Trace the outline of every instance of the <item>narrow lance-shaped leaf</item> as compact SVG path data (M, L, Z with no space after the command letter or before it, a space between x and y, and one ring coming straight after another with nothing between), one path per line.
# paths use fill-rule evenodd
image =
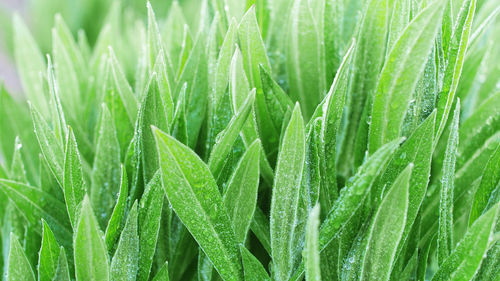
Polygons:
M392 266L396 256L398 245L400 243L406 222L406 215L408 208L408 198L409 182L413 166L411 163L400 175L395 181L381 203L375 215L368 233L368 237L367 246L362 265L361 280L389 280Z
M499 215L500 203L498 203L476 220L448 258L443 263L435 274L432 279L433 281L446 280L456 281L463 280L471 280L477 271L487 251L494 239L495 228L496 228Z
M438 111L437 117L436 140L437 141L441 135L447 122L448 116L452 106L460 78L471 31L476 5L476 0L467 0L464 1L457 19L450 42L448 53L448 57L443 80L443 85L438 97L437 107Z
M71 279L67 260L66 253L63 246L62 245L59 249L59 253L57 266L54 277L54 278L50 280L56 281L70 281Z
M318 240L319 232L318 228L319 226L319 214L320 212L319 205L317 205L310 211L307 224L305 242L304 256L305 264L305 275L307 281L321 281L320 259L319 250L319 238Z
M500 182L500 173L497 172L500 171L500 144L495 151L488 162L484 170L479 187L475 192L471 210L469 218L469 225L472 225L475 220L483 213L487 210L488 203L494 195L493 193L498 186Z
M458 132L460 108L460 100L458 100L456 106L453 119L450 128L450 132L444 158L441 185L440 199L439 216L439 223L437 244L438 248L438 258L440 265L448 257L454 247L453 240L453 202L455 169L457 149L459 140Z
M90 205L89 199L86 195L82 202L81 214L79 222L75 231L74 246L75 266L76 280L100 280L105 281L109 280L109 261L106 246L97 220Z
M63 188L66 205L73 229L75 228L78 220L78 216L81 202L83 199L86 192L85 185L83 177L81 159L78 150L75 137L71 128L68 128L68 136L66 142L66 149L64 163Z
M14 36L14 53L18 71L23 88L29 99L41 112L43 116L47 118L49 116L47 98L44 94L42 82L40 76L46 69L46 68L43 56L31 34L19 15L15 14L13 18Z
M111 262L110 273L110 280L136 280L138 266L139 252L139 246L138 223L137 224L138 214L137 201L136 201L129 212L126 224L121 234L117 249Z
M344 226L344 222L349 220L352 216L362 205L363 200L368 193L379 172L384 169L386 164L402 140L396 140L385 145L379 149L376 153L369 157L367 161L360 167L358 173L346 184L345 191L341 194L332 207L330 212L325 220L322 224L320 230L320 250L323 251L328 244L338 235Z
M137 280L141 281L148 280L150 274L153 258L157 243L160 226L163 203L165 194L162 188L161 175L159 169L147 185L139 203L139 215L138 219L139 227L139 247L140 245L138 275Z
M125 213L128 195L128 183L127 174L123 165L121 167L121 171L120 188L117 200L107 226L105 233L105 240L108 250L112 250L119 235Z
M241 252L244 271L245 281L271 281L271 279L259 260L247 249L242 245L240 245L240 252Z
M239 258L239 254L236 242L229 218L223 206L223 202L215 181L208 168L198 156L187 147L159 130L155 129L154 133L156 137L163 183L168 199L179 218L188 229L224 280L243 280L242 268Z
M168 266L168 262L167 262L165 263L164 263L152 280L153 281L167 281L171 280L169 278Z
M248 149L242 157L235 170L230 180L223 197L223 201L226 209L233 224L233 228L235 233L236 241L241 244L245 242L247 233L253 218L253 215L256 207L259 182L259 160L261 152L261 145L260 140L256 140Z
M299 200L299 194L303 171L305 158L305 141L304 122L302 118L300 109L297 103L293 112L289 123L284 135L278 158L271 202L271 216L270 220L271 234L271 246L274 265L274 272L276 280L287 280L291 274L297 259L294 255L294 249L292 249L295 225Z
M96 216L102 229L106 226L113 209L114 203L118 193L120 184L120 148L116 134L116 130L110 113L106 105L102 105L101 113L95 158L92 173L92 184L90 190L90 198L96 211Z
M55 275L58 266L59 256L59 246L52 232L47 224L43 220L43 226L42 243L39 255L38 266L38 279L41 281L51 281Z
M213 149L212 150L208 163L210 169L215 178L218 178L221 171L223 167L224 162L232 148L234 143L239 135L246 121L252 110L253 103L255 99L255 94L253 91L249 96L238 114L232 118L226 129L219 134L217 138L218 140Z
M64 156L63 148L60 139L57 138L47 123L36 109L31 105L31 113L34 126L34 131L37 137L40 149L44 157L48 164L50 169L54 175L60 186L63 186L63 178Z
M317 17L314 13L309 1L305 0L295 0L291 10L289 28L288 32L287 57L287 71L291 96L296 100L300 101L304 113L306 117L311 116L315 107L322 99L326 91L326 84L324 44L322 36L322 17ZM316 1L315 2L321 3L324 1Z
M440 21L435 19L440 19L443 11L443 5L444 1L430 5L425 9L410 23L401 36L390 53L381 75L377 90L374 96L373 102L371 122L369 136L369 152L372 153L377 150L380 146L400 136L401 132L401 127L412 95L422 72L424 70L429 53L434 44L434 39L440 25Z
M8 263L6 275L6 280L11 281L35 281L35 276L32 268L23 250L23 248L20 244L17 237L13 234L10 234L10 248L8 256Z

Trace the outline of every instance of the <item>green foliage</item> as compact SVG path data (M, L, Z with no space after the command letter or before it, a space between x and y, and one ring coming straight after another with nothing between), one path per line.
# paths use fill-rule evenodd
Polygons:
M35 0L28 5L30 20L26 25L19 15L12 15L11 23L4 22L4 12L0 6L0 29L11 28L5 33L26 99L19 99L0 84L0 272L3 280L119 280L192 281L409 280L498 280L500 273L500 86L499 54L500 9L496 0L202 0L165 1Z

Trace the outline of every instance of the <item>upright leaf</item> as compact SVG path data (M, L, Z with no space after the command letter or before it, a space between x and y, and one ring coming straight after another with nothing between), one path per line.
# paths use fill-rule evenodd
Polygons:
M43 228L42 243L39 255L38 266L38 280L43 281L49 281L53 280L57 270L59 258L60 251L59 246L52 232L47 224L43 221Z
M278 158L271 202L271 215L270 219L271 235L271 246L274 265L274 272L276 280L287 280L290 276L295 265L297 258L292 247L295 233L295 224L297 217L297 211L299 203L299 194L303 171L305 158L305 143L304 122L302 118L300 109L297 103L294 109L289 123L284 135Z
M81 159L78 150L75 137L70 127L68 133L68 137L66 141L66 146L64 162L63 188L66 205L73 229L75 228L78 220L78 216L81 202L83 200L86 190L83 177Z
M138 224L137 220L138 216L137 200L129 212L126 224L121 234L117 249L111 262L110 271L110 280L136 280L139 256L139 245Z
M438 259L441 264L449 255L454 246L453 241L453 202L455 169L457 149L459 140L458 130L460 109L460 100L457 101L453 119L450 128L450 132L444 158L441 185L440 199L439 216L439 224L437 245L438 247Z
M368 234L367 248L363 259L362 270L360 274L361 280L389 280L392 268L397 252L398 244L400 243L406 222L406 215L408 208L408 199L409 183L412 170L414 164L410 164L399 176L385 196L373 218Z
M223 200L226 209L232 222L237 242L241 244L245 242L248 230L252 221L254 212L256 207L259 182L259 160L261 152L261 145L259 140L256 140L248 149L242 157L235 170L224 193Z
M157 246L158 235L160 227L162 208L165 194L162 188L161 175L159 169L147 185L139 203L139 215L138 219L139 227L139 247L140 245L138 276L137 280L148 280L150 273L152 264L152 260Z
M242 245L240 245L240 252L241 252L244 271L245 281L270 281L269 275L258 259L247 249Z
M305 267L305 275L307 281L321 281L320 259L319 250L319 238L318 240L319 232L318 228L319 226L319 214L320 212L319 205L316 205L310 212L307 224L306 233L306 237L304 253Z
M75 231L74 244L74 255L76 280L100 280L105 281L109 280L109 260L105 243L97 220L90 205L89 199L86 195L83 200L79 222Z
M326 90L326 84L324 44L322 33L323 28L322 17L315 14L312 6L313 2L305 0L295 0L291 10L289 27L287 39L287 71L291 96L296 100L300 101L304 113L307 118L312 115L315 106L319 103L325 94ZM314 1L319 5L324 4L323 1Z
M454 281L463 280L471 280L477 271L487 251L494 239L495 228L497 224L500 207L500 203L497 203L488 211L478 218L470 228L462 239L455 248L451 254L442 264L432 278L433 281L442 280L450 280Z
M128 181L126 172L124 167L122 164L121 170L120 189L117 200L110 218L107 225L105 233L105 241L108 249L112 250L119 235L122 225L123 219L125 216L125 211L128 195Z
M103 105L101 109L101 113L95 158L92 171L92 184L90 190L90 199L96 210L97 218L102 229L106 226L113 209L114 203L118 193L120 184L120 147L118 141L114 124L107 106Z
M194 152L171 137L156 129L154 133L156 137L163 183L168 199L177 215L196 240L219 273L226 280L243 280L242 268L239 259L239 255L235 237L231 227L231 223L223 205L223 201L216 184L208 168Z
M9 262L7 267L6 276L6 280L11 281L35 281L35 276L32 268L24 252L22 247L19 242L17 237L11 233L10 242L10 247L8 257Z
M426 9L421 11L405 30L390 53L382 71L378 87L374 96L373 103L369 136L369 151L372 153L378 149L381 145L400 136L401 132L401 127L413 93L421 74L425 67L429 52L433 46L436 34L440 25L440 21L435 19L440 19L443 11L443 1L429 5Z

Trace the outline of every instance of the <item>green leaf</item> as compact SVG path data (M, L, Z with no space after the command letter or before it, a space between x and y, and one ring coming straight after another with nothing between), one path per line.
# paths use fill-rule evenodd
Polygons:
M71 237L71 227L64 203L55 198L51 195L40 189L32 186L21 183L3 179L0 179L0 189L17 207L31 223L36 225L42 218L50 225L55 235L60 241Z
M252 231L268 253L270 254L271 252L270 231L269 220L268 218L259 207L257 207L254 214L253 220L250 226Z
M85 184L83 177L81 159L78 150L75 137L70 127L68 130L68 137L66 141L66 145L64 163L63 188L66 205L73 229L76 226L81 202L86 192Z
M495 151L492 155L487 164L484 170L479 186L475 192L469 218L469 226L483 213L487 210L488 203L500 181L500 174L496 171L499 171L500 167L500 145L498 145Z
M123 230L121 233L120 239L115 253L111 262L110 273L110 280L136 280L139 256L139 245L138 224L137 220L138 216L137 200L132 207L128 215L127 221Z
M217 141L213 148L208 161L208 165L215 179L219 177L223 167L225 161L232 148L234 143L239 135L252 110L252 108L255 98L255 94L254 92L249 95L246 101L237 115L233 117L228 125L225 130L220 133L217 137Z
M302 118L300 109L297 103L294 109L289 123L284 135L278 158L271 202L271 215L270 219L271 239L271 246L274 265L274 272L276 280L287 280L290 276L297 258L294 254L295 249L292 248L294 236L294 225L297 218L297 211L299 203L299 192L302 179L305 157L305 143L304 122Z
M58 260L56 271L53 279L50 280L59 281L71 281L70 276L67 259L64 247L61 246L59 251L59 255Z
M354 144L357 137L358 127L362 125L361 122L363 111L366 106L368 97L374 94L382 67L385 59L388 28L390 20L390 10L394 2L393 0L368 0L364 7L365 12L360 23L356 39L357 44L355 53L353 59L353 68L357 71L353 71L351 79L349 112L346 118L348 122L339 159L345 159L339 168L339 174L345 177L348 177L355 173L354 154L360 152L355 151ZM363 134L363 138L368 137Z
M158 168L157 155L155 148L154 138L150 128L153 125L163 130L168 131L169 127L167 120L167 110L162 97L160 94L159 83L154 73L150 78L145 95L142 101L138 116L138 131L140 143L140 149L144 172L144 181L147 182L151 179Z
M117 238L118 238L122 225L123 219L125 216L125 211L128 195L128 183L127 174L123 165L122 164L121 169L120 189L117 200L105 231L105 241L108 249L113 249Z
M247 249L242 245L240 245L240 252L241 252L244 271L245 281L270 281L271 279L259 260Z
M408 202L409 182L413 167L411 163L397 178L385 196L378 209L374 217L367 235L367 246L362 265L362 270L360 274L361 280L389 280L390 275L393 263L396 257L398 245L401 240L405 226L408 207Z
M448 54L446 67L444 71L443 85L438 97L437 109L438 109L437 117L436 140L438 140L442 133L447 122L448 116L452 106L462 71L462 69L471 31L476 5L476 0L465 0L461 8L451 38L448 50L444 50Z
M29 99L42 113L43 117L48 117L49 113L48 98L44 94L42 81L41 77L46 69L45 61L41 52L34 39L18 14L15 14L13 18L14 36L14 54L19 75L23 88Z
M59 185L63 187L63 178L64 156L63 147L60 139L58 139L47 123L38 111L31 105L31 114L33 122L34 127L34 131L38 140L39 146L42 153Z
M59 258L60 251L59 246L52 232L47 224L43 220L43 228L42 243L39 255L38 266L38 280L43 281L51 281L55 275L57 270Z
M306 280L311 281L320 281L321 279L320 261L318 236L319 230L318 231L319 223L319 214L320 212L319 205L317 205L309 212L309 217L307 223L304 254L305 272Z
M224 193L223 202L232 222L236 240L240 244L245 242L248 230L252 221L254 212L256 207L259 182L259 160L261 152L261 147L260 140L256 140L248 149L242 157L237 166L232 176Z
M399 144L401 140L396 140L381 147L376 153L369 157L365 163L359 168L358 172L353 178L348 181L346 186L332 207L327 217L320 227L320 251L323 251L326 247L341 231L345 225L362 205L364 200L377 176L383 170Z
M161 175L160 171L158 170L146 187L139 204L139 241L140 250L139 255L139 263L138 276L137 280L148 280L151 271L152 261L157 245L158 235L160 227L162 209L164 200L164 192L162 188Z
M500 203L498 203L476 220L448 258L443 263L435 274L432 279L433 281L442 280L470 280L474 276L480 265L483 258L494 239L493 239L498 219L500 207Z
M105 243L97 220L90 205L89 199L86 195L83 200L79 222L75 231L74 246L76 280L101 280L105 281L109 280L109 260Z
M410 23L401 36L390 53L382 71L377 90L374 96L373 103L369 136L369 152L372 153L377 150L380 146L390 141L395 139L401 135L401 127L413 93L421 74L424 70L429 53L434 44L434 40L441 22L436 19L441 18L444 1L430 5L425 9ZM408 93L403 95L399 93Z
M103 105L101 109L101 114L100 121L98 126L99 132L94 163L92 171L92 182L90 190L90 199L96 210L97 218L101 227L104 228L107 224L108 220L112 213L115 200L119 191L120 181L120 149L113 120L107 106Z
M169 281L168 263L167 261L166 264L165 262L157 273L152 280L153 281Z
M10 236L10 248L8 256L8 263L6 275L6 280L11 281L35 281L35 276L32 268L24 252L22 247L19 242L17 237L13 233Z
M171 137L155 128L155 132L160 159L160 164L164 188L172 207L183 223L194 237L219 273L226 280L242 280L243 276L236 242L229 218L223 206L223 202L214 179L208 168L194 152Z
M437 244L438 250L438 259L441 264L450 254L454 245L453 240L453 203L455 167L457 150L459 139L458 131L460 110L460 100L458 100L456 106L452 122L450 126L450 132L444 158L441 182L439 217L439 223Z
M286 66L291 96L296 100L300 101L304 114L307 118L312 115L314 108L321 100L325 94L326 90L326 80L324 54L324 45L322 33L323 29L322 17L317 17L314 13L312 3L306 0L295 0L291 10L289 27L287 39L288 45L286 56ZM314 1L320 5L324 1Z

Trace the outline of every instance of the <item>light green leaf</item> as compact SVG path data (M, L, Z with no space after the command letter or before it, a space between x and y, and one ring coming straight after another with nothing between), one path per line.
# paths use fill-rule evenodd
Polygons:
M98 125L99 130L95 158L92 171L92 182L90 190L90 197L91 201L94 206L100 226L104 228L107 224L113 210L114 203L119 192L120 180L120 148L116 133L116 130L110 113L106 105L102 105L101 112L100 121Z
M450 132L444 158L441 182L439 217L439 223L437 243L438 251L438 258L440 265L448 257L452 250L454 245L453 240L453 202L455 169L459 136L458 132L460 109L460 100L458 100L456 106L453 119L450 128Z
M160 227L162 209L165 195L162 188L161 175L159 169L147 185L139 203L139 238L140 236L139 244L140 248L139 257L139 263L138 276L137 280L141 281L148 280L151 271L152 261L157 245L158 235Z
M6 278L7 281L35 281L35 276L32 268L24 252L22 247L19 242L17 237L13 233L10 236L10 248L8 256L8 260L9 262L7 267Z
M395 139L401 135L401 127L413 93L421 74L424 70L429 53L434 44L434 40L441 22L435 19L440 19L443 11L443 1L429 6L417 15L414 20L410 23L401 36L390 53L386 63L382 71L378 87L374 96L371 117L371 122L369 134L369 152L372 153L377 150L380 146L390 141Z
M318 17L314 13L311 1L305 0L295 0L291 10L289 28L287 38L288 46L286 54L287 57L286 62L290 93L293 99L300 101L304 114L308 119L312 114L314 109L324 96L326 91L325 58L323 37L322 35L323 27L322 16ZM314 1L319 5L324 4L324 1Z
M160 94L159 83L155 74L153 74L150 78L145 95L142 101L138 116L138 131L140 143L140 148L142 161L144 172L144 181L147 182L151 179L158 168L157 158L158 158L155 148L154 138L151 132L151 126L153 125L163 130L168 131L169 127L167 120L167 111L163 100Z
M112 76L114 80L114 84L121 99L123 103L130 121L133 125L136 119L138 110L138 102L129 84L112 48L109 46L109 52L110 68Z
M240 252L241 252L244 271L245 281L271 281L271 279L259 260L247 249L242 245L240 245Z
M70 276L68 264L66 254L64 249L65 248L61 246L59 252L58 262L54 278L50 280L57 281L71 281Z
M320 209L318 204L310 211L307 225L305 239L306 239L304 252L305 274L307 281L321 281L320 259L319 250L319 238L318 240L319 232L318 228L319 226L319 217Z
M51 195L40 189L32 186L21 183L3 179L0 179L0 190L9 197L9 198L26 217L31 224L36 224L43 218L54 232L55 236L62 242L71 237L71 226L64 203L55 198ZM68 245L68 243L62 245Z
M222 199L214 179L208 168L194 152L171 137L156 129L155 133L160 159L160 164L164 188L172 207L183 223L194 237L219 273L226 280L243 280L242 268L239 259L239 255L235 237L231 227L231 223L223 205Z
M109 280L109 260L105 243L97 220L90 205L89 199L86 195L83 200L79 222L75 231L74 246L74 253L76 280L81 281L85 280L104 281Z
M438 97L437 109L438 109L437 117L436 140L439 139L446 125L449 113L451 109L462 71L462 69L471 31L476 5L476 0L465 0L463 3L451 36L450 44L448 50L444 50L448 54L446 67L444 71L443 85Z
M125 213L125 211L128 195L128 183L127 174L123 165L121 167L121 171L120 188L117 201L115 205L112 213L107 225L105 233L105 241L108 249L111 250L114 248L117 239L119 235Z
M483 258L494 239L495 228L497 224L500 207L500 203L498 203L476 220L462 239L455 248L451 254L443 263L435 274L432 279L433 281L444 280L456 281L461 280L470 280L474 276L480 265Z
M271 202L271 215L270 219L271 239L271 246L274 265L274 272L276 280L287 280L290 276L294 267L297 258L294 254L293 244L295 224L299 202L299 194L303 171L305 158L305 141L304 122L302 118L300 109L297 103L294 109L289 123L284 135L278 158Z
M389 280L393 264L397 253L398 245L401 240L405 226L408 207L408 202L409 182L413 167L411 163L397 178L390 189L384 197L374 217L367 235L367 246L362 265L362 270L360 274L361 280Z
M39 255L38 266L38 281L51 281L55 275L57 270L59 258L60 251L59 246L52 232L47 224L43 220L43 226L42 243Z
M139 248L138 221L137 223L138 215L137 200L132 207L128 215L127 221L123 230L121 233L116 252L115 253L111 262L110 273L110 280L136 280L137 270L138 270Z
M61 141L56 136L47 123L43 118L39 112L31 105L31 114L34 126L34 130L42 153L59 185L63 186L64 153Z
M79 154L75 137L71 128L68 128L68 136L66 141L66 145L64 163L63 186L65 200L67 209L73 228L75 228L78 221L78 219L80 204L86 192L85 184L83 177L81 159Z
M469 226L483 213L487 210L488 203L500 181L500 173L496 172L500 170L500 145L498 145L495 151L492 155L487 164L484 170L479 186L475 192L469 218Z
M270 231L269 220L268 218L259 207L257 207L254 214L253 220L250 226L252 231L268 253L270 254L271 252Z
M382 171L400 143L400 140L396 140L385 145L379 149L376 153L369 157L365 163L359 168L358 172L352 179L348 181L346 186L332 207L330 212L325 220L322 224L320 230L320 251L323 251L326 247L341 231L345 225L345 222L350 220L353 215L362 206L363 202L378 174Z
M228 125L225 130L220 133L217 137L217 141L213 148L208 161L208 165L213 175L216 180L220 175L225 161L232 148L234 143L239 135L249 116L252 111L252 107L255 99L255 93L251 92L245 103L237 115L233 117Z
M18 14L15 14L13 18L14 36L14 54L19 75L23 88L29 99L41 112L43 116L47 118L49 116L48 97L44 95L42 80L41 78L46 68L45 62L42 54L34 39Z
M241 244L245 242L248 230L252 221L254 212L256 207L259 182L259 160L261 152L261 145L260 140L256 140L248 149L242 157L237 166L232 176L224 193L223 200L225 206L233 225L236 241Z

